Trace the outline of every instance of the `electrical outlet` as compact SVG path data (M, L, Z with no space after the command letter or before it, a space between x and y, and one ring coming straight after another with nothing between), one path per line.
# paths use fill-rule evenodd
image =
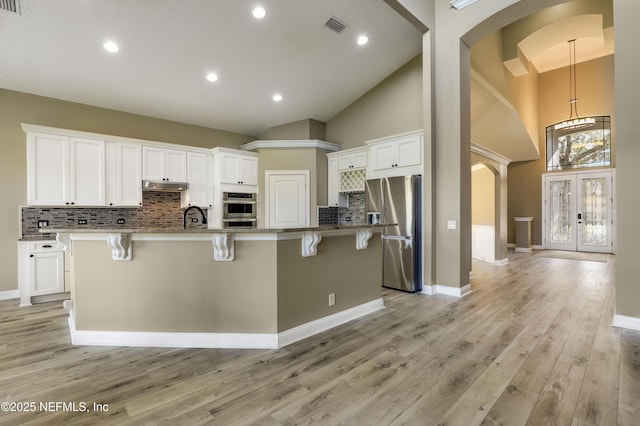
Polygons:
M49 221L47 220L39 220L38 223L38 228L48 227L49 223Z
M447 223L447 229L449 230L453 230L457 229L457 224L456 220L448 220Z
M117 219L117 224L125 224L125 219L119 218L121 219Z
M80 219L77 221L78 225L85 225L87 224L87 220L85 219Z
M191 222L194 223L198 223L198 218L191 218Z
M330 293L328 296L328 305L330 306L334 306L335 304L335 293Z

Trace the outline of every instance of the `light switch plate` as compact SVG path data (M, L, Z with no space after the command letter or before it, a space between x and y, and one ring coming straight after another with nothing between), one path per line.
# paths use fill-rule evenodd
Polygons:
M457 229L457 224L456 220L448 220L447 223L447 229L449 230L453 230Z

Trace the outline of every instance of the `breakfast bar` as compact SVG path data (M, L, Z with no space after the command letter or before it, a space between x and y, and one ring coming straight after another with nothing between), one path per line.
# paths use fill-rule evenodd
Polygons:
M249 348L278 348L384 307L381 295L381 225L356 226L331 226L295 229L249 229L245 230L197 229L193 230L57 229L57 240L70 252L71 292L69 327L74 344L87 345Z

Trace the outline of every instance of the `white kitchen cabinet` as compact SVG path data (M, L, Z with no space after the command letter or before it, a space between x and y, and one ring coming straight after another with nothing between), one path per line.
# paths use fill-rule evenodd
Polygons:
M42 241L18 241L18 283L20 302L20 306L26 306L31 305L31 297L68 292L66 277L65 264L65 253L61 244L52 240Z
M333 154L328 154L328 206L335 207L348 207L348 198L347 194L341 193L339 191L339 186L340 172L338 166L338 156L332 153Z
M46 252L30 254L30 296L38 296L57 293L61 293L65 291L64 280L64 252L60 251L53 251L51 252Z
M49 205L104 206L106 202L105 183L105 141L99 140L40 133L29 133L27 139L27 199L29 205Z
M221 184L256 186L258 185L258 158L256 153L237 150L224 148L214 148L213 151L215 160L214 167L217 175Z
M142 178L141 165L141 146L136 144L106 141L106 183L107 205L118 207L137 207L142 205L142 189L141 182Z
M168 149L152 146L142 146L142 172L144 180L159 181L186 182L187 178L187 155L186 151Z
M192 152L187 152L187 181L190 188L182 193L182 207L186 207L194 205L200 207L209 208L213 206L213 156L208 154Z
M359 149L355 152L345 153L338 153L338 170L345 170L359 168L367 168L367 151Z
M422 173L422 133L412 133L386 139L382 139L367 142L370 148L369 167L368 178L374 178L418 174Z

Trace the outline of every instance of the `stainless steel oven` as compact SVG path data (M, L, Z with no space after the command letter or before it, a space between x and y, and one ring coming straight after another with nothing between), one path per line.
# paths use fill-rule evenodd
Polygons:
M256 227L257 221L257 214L256 193L227 192L223 192L223 198L222 202L223 206L222 212L224 228L243 227Z

